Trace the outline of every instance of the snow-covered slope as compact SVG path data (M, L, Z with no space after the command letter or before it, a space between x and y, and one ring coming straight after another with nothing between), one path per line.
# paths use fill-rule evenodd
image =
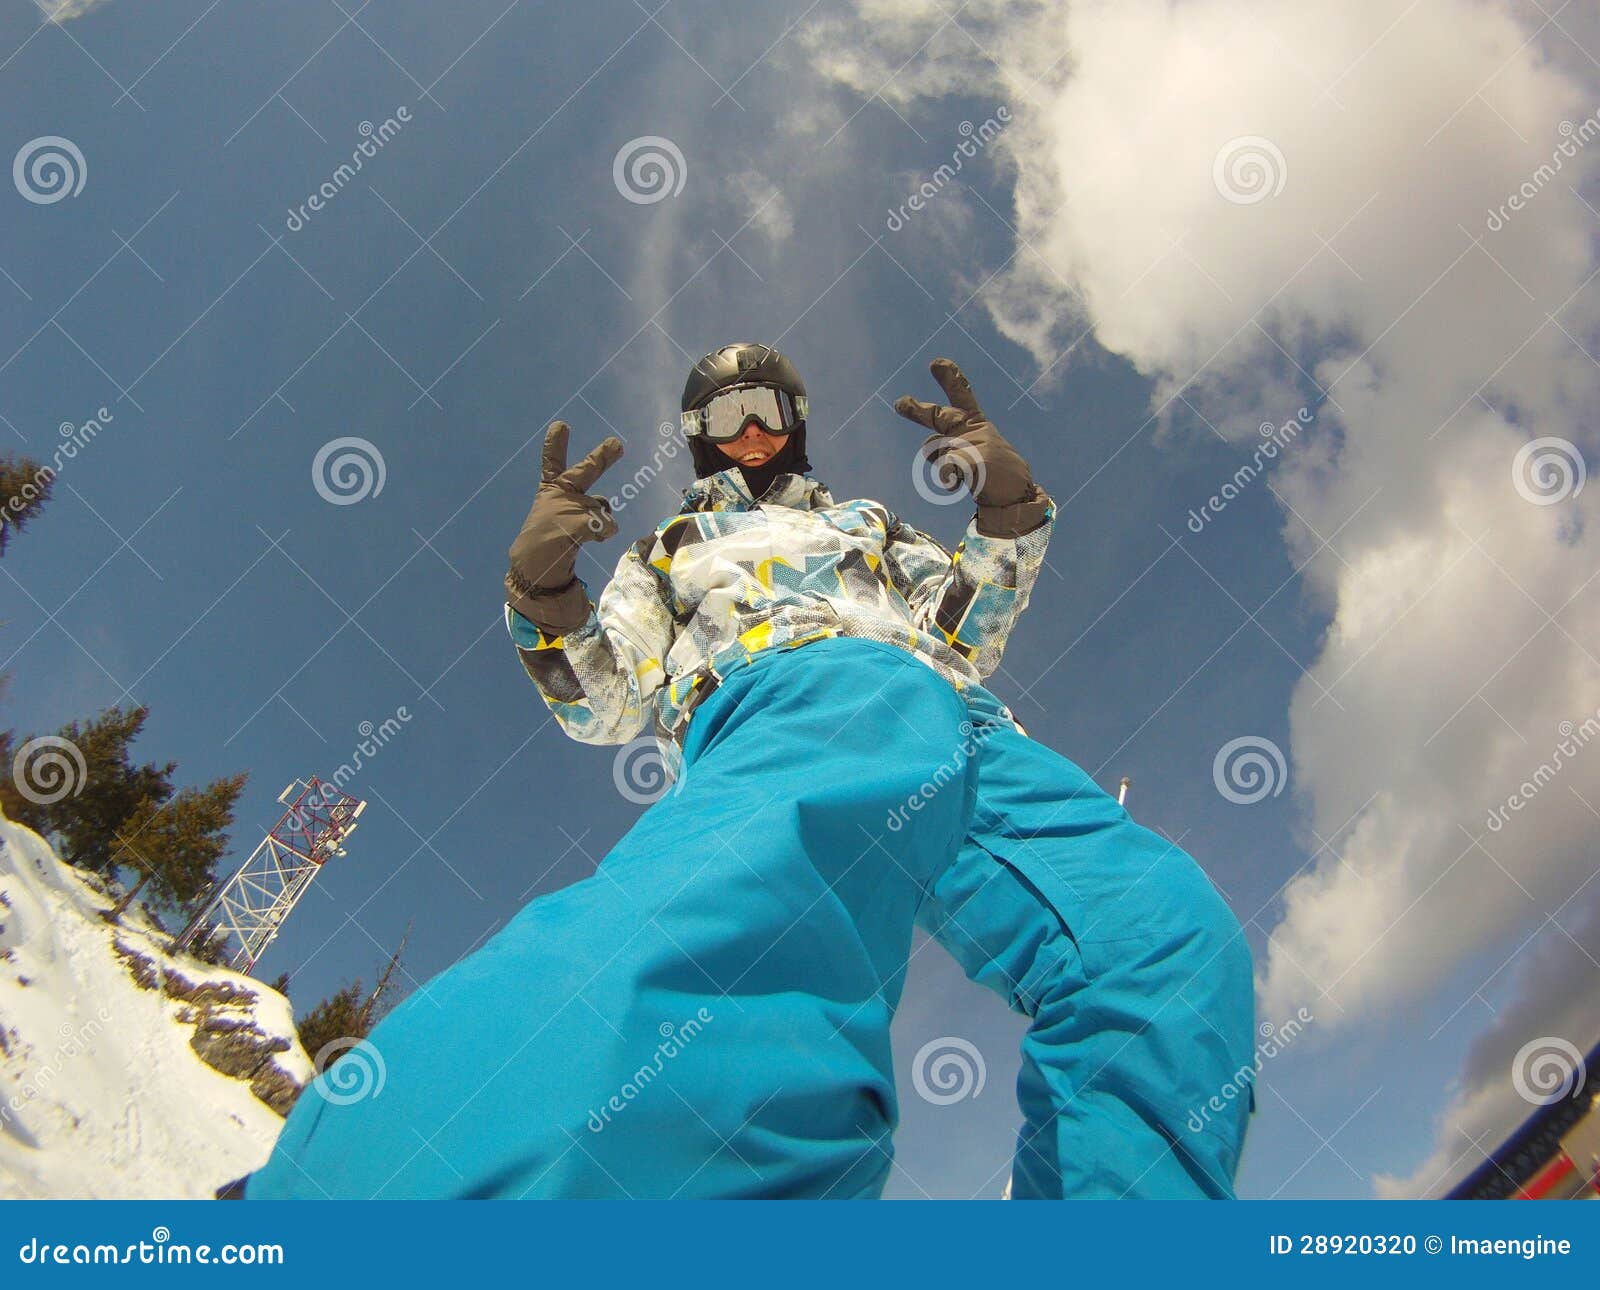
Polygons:
M164 951L167 938L131 910L116 927L101 916L115 901L61 861L37 834L0 816L0 1198L211 1198L217 1188L265 1162L297 1090L312 1074L311 1063L297 1041L289 1000L251 978Z

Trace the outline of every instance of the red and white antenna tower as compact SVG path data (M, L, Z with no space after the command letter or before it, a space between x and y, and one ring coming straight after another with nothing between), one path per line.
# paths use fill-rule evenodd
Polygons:
M288 915L329 858L346 854L343 844L354 831L367 803L314 776L305 781L294 779L276 799L288 809L234 875L220 884L177 939L175 949L184 949L203 934L208 937L223 931L232 947L230 966L238 971L249 973Z

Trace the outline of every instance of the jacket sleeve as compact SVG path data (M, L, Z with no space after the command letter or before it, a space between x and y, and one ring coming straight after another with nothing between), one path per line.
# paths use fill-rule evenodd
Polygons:
M650 727L650 701L665 679L663 660L676 634L666 578L647 562L654 537L641 540L622 554L611 580L582 626L561 636L549 636L507 604L506 624L522 664L565 734L589 744L625 744Z
M1027 605L1044 558L1056 511L1051 501L1041 526L1014 539L981 535L974 518L953 554L930 536L892 516L885 546L885 558L892 585L908 604L914 627L933 633L972 663L981 677L987 677L998 668L1009 633Z

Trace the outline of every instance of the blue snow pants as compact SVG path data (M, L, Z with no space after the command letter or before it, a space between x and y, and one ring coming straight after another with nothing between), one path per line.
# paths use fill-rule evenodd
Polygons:
M692 716L677 785L648 808L589 878L531 901L491 940L408 997L347 1060L382 1064L382 1087L364 1094L334 1067L298 1099L269 1162L247 1181L248 1198L583 1197L878 1198L889 1178L898 1112L889 1039L915 926L921 924L978 980L1030 1018L1017 1092L1022 1121L1013 1164L1013 1197L1229 1197L1249 1115L1236 1083L1254 1053L1251 955L1238 922L1190 856L1140 825L1069 760L1018 731L987 689L956 690L921 661L893 646L849 637L764 652L726 678Z

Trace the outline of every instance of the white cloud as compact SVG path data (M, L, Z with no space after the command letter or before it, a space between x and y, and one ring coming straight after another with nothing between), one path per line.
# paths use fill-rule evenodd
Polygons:
M781 247L791 236L794 229L793 217L788 200L782 189L766 176L756 171L745 168L735 171L727 180L731 197L754 229L761 233L775 247Z
M47 20L60 24L83 16L91 11L102 7L109 0L32 0Z
M1600 984L1600 900L1591 899L1586 915L1566 920L1572 934L1541 938L1535 951L1519 965L1514 996L1470 1049L1464 1072L1440 1118L1435 1152L1405 1179L1381 1174L1373 1181L1378 1198L1440 1197L1497 1149L1509 1131L1535 1111L1536 1103L1518 1093L1516 1074L1520 1055L1524 1083L1536 1096L1549 1097L1557 1093L1571 1076L1570 1050L1586 1054L1600 1036L1600 1028L1591 1003ZM1534 1063L1538 1053L1549 1055L1543 1073ZM1530 1054L1526 1045L1543 1040Z
M953 21L945 4L877 0L811 34L815 63L858 96L876 93L901 111L922 95L973 93L1009 104L1016 120L999 143L1019 169L1013 219L1027 246L985 298L1000 331L1031 352L1049 381L1064 381L1076 358L1060 356L1086 330L1152 378L1161 425L1190 403L1246 451L1263 419L1280 423L1298 408L1307 376L1332 397L1269 478L1285 505L1283 537L1329 627L1292 703L1293 762L1315 858L1288 886L1258 983L1263 1016L1281 1019L1308 1002L1329 1030L1435 988L1470 955L1520 942L1593 873L1600 747L1585 748L1499 832L1486 832L1486 815L1552 756L1563 720L1580 724L1600 703L1600 483L1556 505L1534 505L1513 485L1513 459L1528 440L1559 435L1595 463L1600 382L1595 251L1600 137L1576 147L1600 106L1591 33L1572 15L1547 24L1536 10L1445 0L1400 9L1384 0L1312 0L1290 7L1212 0L969 5ZM1245 173L1213 172L1230 144L1265 138L1283 159L1282 191L1255 201ZM1536 193L1493 230L1488 216L1528 182ZM1540 176L1565 138L1571 153Z

